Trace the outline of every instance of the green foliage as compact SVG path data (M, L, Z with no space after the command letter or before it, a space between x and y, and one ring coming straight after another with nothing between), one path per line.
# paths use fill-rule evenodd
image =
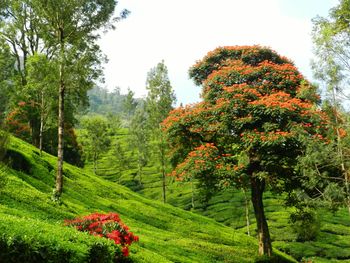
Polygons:
M348 99L348 92L347 90L349 79L350 66L348 62L350 58L350 46L349 42L350 32L350 27L347 21L350 15L350 0L341 0L337 6L331 9L327 18L323 17L316 17L313 21L314 25L313 32L314 52L316 57L313 63L313 68L315 75L325 86L327 98L325 105L326 109L331 121L328 125L336 133L332 136L329 136L335 151L332 153L331 158L336 158L338 162L331 167L338 167L342 174L342 178L337 175L339 181L329 180L334 186L337 185L341 190L336 192L344 191L343 198L344 202L347 206L350 214L350 190L348 170L349 170L348 146L349 136L345 133L348 129L347 125L348 121L342 112L342 106L345 100L343 99ZM341 195L337 194L338 198Z
M350 236L348 215L346 209L341 208L333 213L328 210L328 206L316 211L321 228L319 233L316 239L312 241L301 242L297 241L297 234L291 225L290 216L295 210L284 205L283 197L277 196L268 191L264 195L264 203L269 225L273 246L296 258L300 261L303 259L311 259L315 262L347 262L349 257L350 245ZM199 189L194 189L194 196L195 208L193 209L191 203L192 194L191 187L191 181L187 182L169 181L167 187L167 202L182 209L189 210L193 212L213 219L241 233L247 234L247 230L245 214L245 200L244 195L241 190L235 190L231 188L226 188L222 191L213 195L208 201L206 205L202 202L199 193ZM130 150L126 147L128 143L130 136L126 129L120 129L116 140L121 144L129 161L129 166L117 173L113 169L109 170L112 166L108 161L111 158L106 154L100 163L101 171L101 176L113 182L118 182L124 185L148 198L158 201L162 201L162 190L160 177L160 173L157 168L155 156L151 156L149 164L144 168L143 187L139 187L138 182L133 179L133 174L137 172L137 160ZM255 236L255 229L256 227L254 215L250 217L250 235ZM308 205L315 205L319 208L321 208L320 204L309 199ZM248 204L250 215L254 214L251 204ZM240 158L242 163L246 163L246 158L243 154ZM319 153L324 148L318 148ZM194 179L193 184L198 183ZM255 260L251 257L250 261ZM249 197L249 190L247 194Z
M130 147L136 150L138 167L138 171L139 181L140 185L142 185L142 181L143 169L147 164L149 160L150 150L150 144L149 146L150 138L150 131L148 125L148 116L144 105L140 105L142 106L138 107L131 121L130 128L130 136L131 134L130 143Z
M5 114L4 114L8 107L10 100L11 89L13 85L11 81L14 75L14 60L12 56L11 58L10 50L9 46L0 38L0 123L2 123L5 116Z
M143 197L122 186L93 175L85 170L66 164L64 169L65 181L65 188L60 205L50 201L51 192L54 181L54 171L50 171L50 167L54 167L57 159L44 153L42 157L35 153L37 149L13 137L10 148L20 149L22 155L26 157L31 164L33 173L30 175L10 169L7 175L8 183L1 195L0 203L1 211L0 218L5 218L10 215L23 218L21 222L29 219L42 221L54 230L58 220L62 223L65 218L72 219L79 215L89 214L96 211L105 212L117 212L125 223L140 237L140 241L131 247L130 257L133 262L203 262L207 263L216 262L251 262L255 256L256 246L254 239L238 233L231 228L204 217L152 200ZM41 228L31 227L31 231L26 238L31 238ZM59 243L60 236L52 235L53 242ZM71 246L80 251L79 245L71 241ZM11 228L4 220L0 220L4 224ZM62 235L68 233L64 231Z
M169 79L168 75L168 71L166 66L163 61L159 63L153 68L148 72L146 84L146 89L148 90L148 94L146 99L147 103L147 111L150 117L150 124L152 128L158 128L160 122L162 122L168 115L170 111L171 111L176 100L176 98Z
M303 208L305 209L299 210L291 214L291 219L292 227L297 234L297 241L302 241L302 242L306 241L315 240L317 237L320 231L320 223L316 213L312 210L307 208Z
M2 190L2 188L6 186L6 179L4 173L5 175L6 169L5 160L4 160L6 155L9 142L9 135L5 130L1 129L1 124L0 127L0 194Z
M134 113L136 109L137 103L134 97L134 92L129 88L128 87L128 92L123 101L123 110L126 115L128 119L129 120Z
M102 114L106 115L107 114L121 114L123 110L123 104L122 104L125 95L120 94L120 88L116 88L111 92L104 88L98 86L94 86L91 90L88 91L89 103L89 113Z
M85 153L86 153L88 158L92 160L94 164L94 169L95 175L97 168L97 162L103 152L107 151L110 146L110 139L108 131L108 123L107 119L102 116L96 115L86 116L82 117L81 121L81 125L83 129L81 132L81 138Z
M13 263L18 262L44 262L56 262L54 263L69 262L81 263L90 262L101 263L105 262L112 263L117 253L121 253L111 241L81 233L74 229L67 228L57 224L50 224L34 219L27 219L1 214L0 215L1 219L0 224L2 231L0 238L0 257L3 262Z

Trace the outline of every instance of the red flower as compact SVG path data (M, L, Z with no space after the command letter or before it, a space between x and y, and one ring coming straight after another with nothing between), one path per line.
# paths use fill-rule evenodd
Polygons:
M122 253L124 257L125 257L129 256L129 252L128 247L123 247L122 249Z
M119 215L115 213L102 214L98 213L94 213L81 218L77 218L72 220L65 220L65 225L69 226L73 226L80 231L88 232L92 235L108 238L114 241L115 245L120 245L122 248L122 253L124 257L129 255L128 245L129 246L133 243L131 242L136 242L140 239L136 236L134 236L132 232L129 232L129 228L121 221Z

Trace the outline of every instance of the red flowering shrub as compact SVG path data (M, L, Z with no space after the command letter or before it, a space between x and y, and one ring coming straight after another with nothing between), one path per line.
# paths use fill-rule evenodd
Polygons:
M116 245L120 245L123 256L126 257L129 255L129 251L128 247L133 243L131 242L136 242L140 239L128 230L129 229L121 220L118 214L110 212L111 213L105 214L96 213L85 216L81 218L76 218L72 220L65 220L65 225L76 227L79 231L88 232L93 235L108 238L114 241Z

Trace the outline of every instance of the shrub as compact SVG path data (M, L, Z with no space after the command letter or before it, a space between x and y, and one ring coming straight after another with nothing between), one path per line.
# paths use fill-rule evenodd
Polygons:
M0 214L0 226L1 230L0 239L0 256L1 262L12 263L20 262L33 263L44 263L48 262L55 263L84 263L88 262L93 263L111 263L115 261L117 247L110 241L106 239L102 239L79 232L73 229L66 228L56 224L51 224L37 220L21 218Z
M295 211L297 212L292 213L290 217L290 222L291 220L293 230L296 232L297 236L297 241L308 241L315 240L319 233L320 229L320 223L315 212L315 211L312 210L307 208L305 209Z
M122 254L125 258L129 255L129 251L128 247L135 241L138 241L139 238L129 231L129 229L121 220L118 214L114 213L102 214L98 213L94 213L81 218L77 218L72 220L66 220L65 223L68 226L73 226L80 231L87 232L93 235L107 238L113 240L116 245L120 245Z

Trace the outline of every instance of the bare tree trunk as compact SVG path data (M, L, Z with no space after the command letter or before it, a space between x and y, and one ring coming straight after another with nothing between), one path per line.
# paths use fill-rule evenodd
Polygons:
M41 106L40 121L40 125L39 140L39 144L40 156L42 156L43 144L43 137L44 121L44 94L45 93L41 92Z
M194 199L194 191L193 182L193 178L191 177L190 181L191 179L191 203L193 210L195 208Z
M250 225L249 208L249 201L246 194L246 189L243 188L244 195L245 201L245 213L246 221L247 233L249 237L250 235Z
M163 203L166 203L166 175L165 170L163 165L162 170L162 180L163 196Z
M96 153L94 153L93 158L93 167L94 175L98 174L96 173L97 171L97 158Z
M65 53L64 40L63 29L59 29L60 51L60 77L59 96L58 119L58 149L57 158L58 162L57 166L56 185L56 198L60 198L63 190L63 157L64 137L63 139L64 133L64 106L65 90L64 73Z
M265 183L264 179L261 179L251 176L251 193L253 206L257 224L258 239L259 245L259 255L263 255L272 256L272 246L268 226L265 215L264 211L263 200L263 194L265 187Z
M163 199L163 203L166 203L166 180L165 163L165 152L164 145L162 137L161 139L160 151L161 165L162 181Z
M142 172L143 172L142 170L143 166L142 168L142 163L143 161L141 155L140 157L140 152L139 154L138 167L139 183L141 186L142 184Z

